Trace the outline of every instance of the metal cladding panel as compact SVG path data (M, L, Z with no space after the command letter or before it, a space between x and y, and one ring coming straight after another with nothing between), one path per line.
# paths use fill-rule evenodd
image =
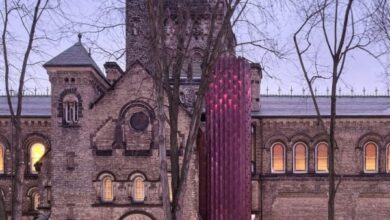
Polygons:
M223 56L217 62L214 69L210 86L206 98L206 135L208 151L207 160L207 213L206 215L208 220L249 220L251 211L250 153L250 130L251 108L251 89L250 82L251 78L249 64L243 59L232 56Z

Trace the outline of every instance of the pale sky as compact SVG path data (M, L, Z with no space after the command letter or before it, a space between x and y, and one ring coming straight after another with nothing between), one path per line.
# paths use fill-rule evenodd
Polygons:
M254 12L249 12L248 17L253 19L258 28L262 30L272 41L276 45L288 53L282 61L270 55L265 54L263 50L251 47L241 48L238 49L238 55L244 56L255 62L262 62L267 72L264 76L261 85L261 89L263 94L267 93L267 87L269 94L278 94L279 87L282 94L290 94L291 87L294 94L302 94L302 89L307 87L302 75L293 46L293 33L298 27L301 21L298 17L292 16L288 10L275 8L272 12L275 19L265 24L259 20L259 16ZM45 52L38 56L34 55L31 59L40 63L29 69L28 75L29 79L26 85L28 91L33 92L36 86L40 92L45 92L49 85L48 78L46 72L41 65L77 42L77 32L83 33L83 43L87 48L91 48L92 56L103 71L103 64L107 61L117 61L113 56L109 58L101 54L98 48L89 42L97 40L107 50L115 51L124 48L125 44L125 35L123 26L118 27L113 31L108 34L102 33L98 35L90 32L93 28L86 26L66 26L67 21L63 19L53 19L53 15L50 17L45 17L40 24L42 28L58 26L50 30L53 32L58 31L57 27L61 26L61 30L66 33L64 38L49 42L37 41L35 45ZM342 89L344 95L350 95L352 87L354 90L354 94L361 94L364 87L366 90L366 94L374 94L377 87L379 94L387 94L387 90L389 83L388 79L384 79L383 74L384 70L379 63L368 55L362 52L358 52L350 56L347 62L344 74L339 85ZM117 15L121 13L110 15L104 15L104 10L97 8L102 5L102 1L86 0L81 1L77 0L68 0L64 2L63 7L67 17L74 21L85 23L93 24L97 13L101 16L99 21L109 20L113 23L121 22L124 18ZM238 42L245 41L257 33L251 30L246 27L238 25L235 29ZM318 82L316 86L320 94L326 94L326 90L329 82L323 81ZM16 22L11 28L18 33L22 31ZM2 82L0 86L0 94L4 94L4 86ZM382 61L389 62L389 58L383 58ZM124 59L118 61L123 67ZM326 51L324 51L323 58L327 57ZM57 34L62 36L65 34Z

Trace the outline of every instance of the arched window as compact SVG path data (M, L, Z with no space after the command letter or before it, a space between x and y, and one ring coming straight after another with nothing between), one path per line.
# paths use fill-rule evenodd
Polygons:
M319 173L328 173L328 144L324 142L322 142L318 144L316 148L316 158L315 163L316 161L316 172Z
M274 173L284 173L285 171L285 148L283 144L279 143L276 143L272 145L271 150L272 154L271 159L271 172Z
M103 179L103 184L102 188L103 192L102 193L103 197L102 197L104 201L113 201L114 197L113 188L113 180L111 176L105 176Z
M255 173L256 159L256 130L255 125L252 125L251 128L251 173L253 174Z
M387 156L386 160L387 162L387 172L390 172L390 144L388 144L387 149Z
M64 116L64 121L68 124L73 124L77 123L79 119L78 114L78 98L73 94L69 94L65 96L63 100L63 104L64 110L63 108Z
M134 198L133 196L134 201L140 202L144 201L145 196L144 185L144 179L141 177L139 176L134 179L134 190L133 188Z
M301 143L298 143L294 145L294 168L294 173L306 173L307 171L307 148L305 144Z
M36 171L35 165L42 157L44 154L46 150L44 145L40 143L34 143L30 148L30 169L31 173L36 174L37 174L37 169Z
M31 194L31 202L32 202L31 206L33 210L38 210L38 208L40 201L40 196L38 192L35 192Z
M377 146L375 143L369 142L364 147L364 172L369 173L374 173L378 172L378 167L377 150Z
M5 160L5 150L4 146L0 143L0 174L3 174L5 170L4 168Z

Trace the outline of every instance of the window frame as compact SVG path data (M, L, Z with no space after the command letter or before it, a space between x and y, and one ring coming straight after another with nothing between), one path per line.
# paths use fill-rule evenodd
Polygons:
M42 145L44 147L44 151L40 158L35 162L35 163L39 162L46 153L48 149L47 148L47 147L43 142L37 141L30 144L29 149L28 159L29 165L29 171L31 174L36 175L39 173L36 169L33 163L32 156L32 150L35 145Z
M318 143L317 144L315 148L315 172L321 174L325 174L329 173L329 144L327 142L323 141ZM318 168L318 148L321 144L325 144L326 145L327 163L327 171L319 171Z
M64 121L66 124L73 125L78 123L79 121L79 111L78 107L79 103L78 96L77 98L76 94L71 93L66 95L65 95L62 101L63 109L63 113ZM69 99L71 100L66 100Z
M0 169L0 175L3 174L5 174L5 159L6 161L5 153L6 149L5 151L5 146L4 144L0 142L0 152L1 150L0 159L0 166L2 166L2 169Z
M389 150L390 146L390 142L388 145L387 143L386 150L386 172L389 173L390 173L390 166L389 168L390 164L389 162L390 158L389 154L390 152Z
M364 173L369 174L374 174L379 172L379 157L378 159L379 153L379 149L378 145L374 142L372 141L368 141L370 142L365 143L363 147L363 169ZM376 150L375 159L375 169L374 171L368 170L366 168L366 151L367 147L369 144L373 144L374 145Z
M301 141L297 142L293 145L293 173L298 174L304 174L308 173L308 145ZM296 157L295 153L296 151L296 147L300 144L302 144L305 148L305 170L301 171L302 170L296 170Z
M108 174L103 174L101 178L102 183L101 192L101 198L103 202L113 202L115 197L114 190L114 180L113 176L112 176ZM111 182L111 198L107 198L106 195L106 185L105 185L107 180L110 180Z
M281 142L276 142L271 145L271 161L270 159L271 165L271 173L274 174L285 174L286 172L286 146ZM277 144L278 145L282 146L283 150L283 170L274 170L273 162L274 160L274 148Z
M133 185L132 194L132 198L134 202L138 203L142 203L144 202L146 197L145 186L145 179L143 175L138 175L140 174L136 175L132 178ZM137 188L136 184L138 179L140 179L141 180L143 192L142 191L143 197L142 199L138 199L136 196L137 192Z

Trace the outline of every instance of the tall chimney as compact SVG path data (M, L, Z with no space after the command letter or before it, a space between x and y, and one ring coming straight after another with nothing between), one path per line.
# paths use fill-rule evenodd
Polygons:
M260 111L260 83L262 78L262 74L261 67L259 63L252 63L250 67L251 67L251 92L252 112Z

